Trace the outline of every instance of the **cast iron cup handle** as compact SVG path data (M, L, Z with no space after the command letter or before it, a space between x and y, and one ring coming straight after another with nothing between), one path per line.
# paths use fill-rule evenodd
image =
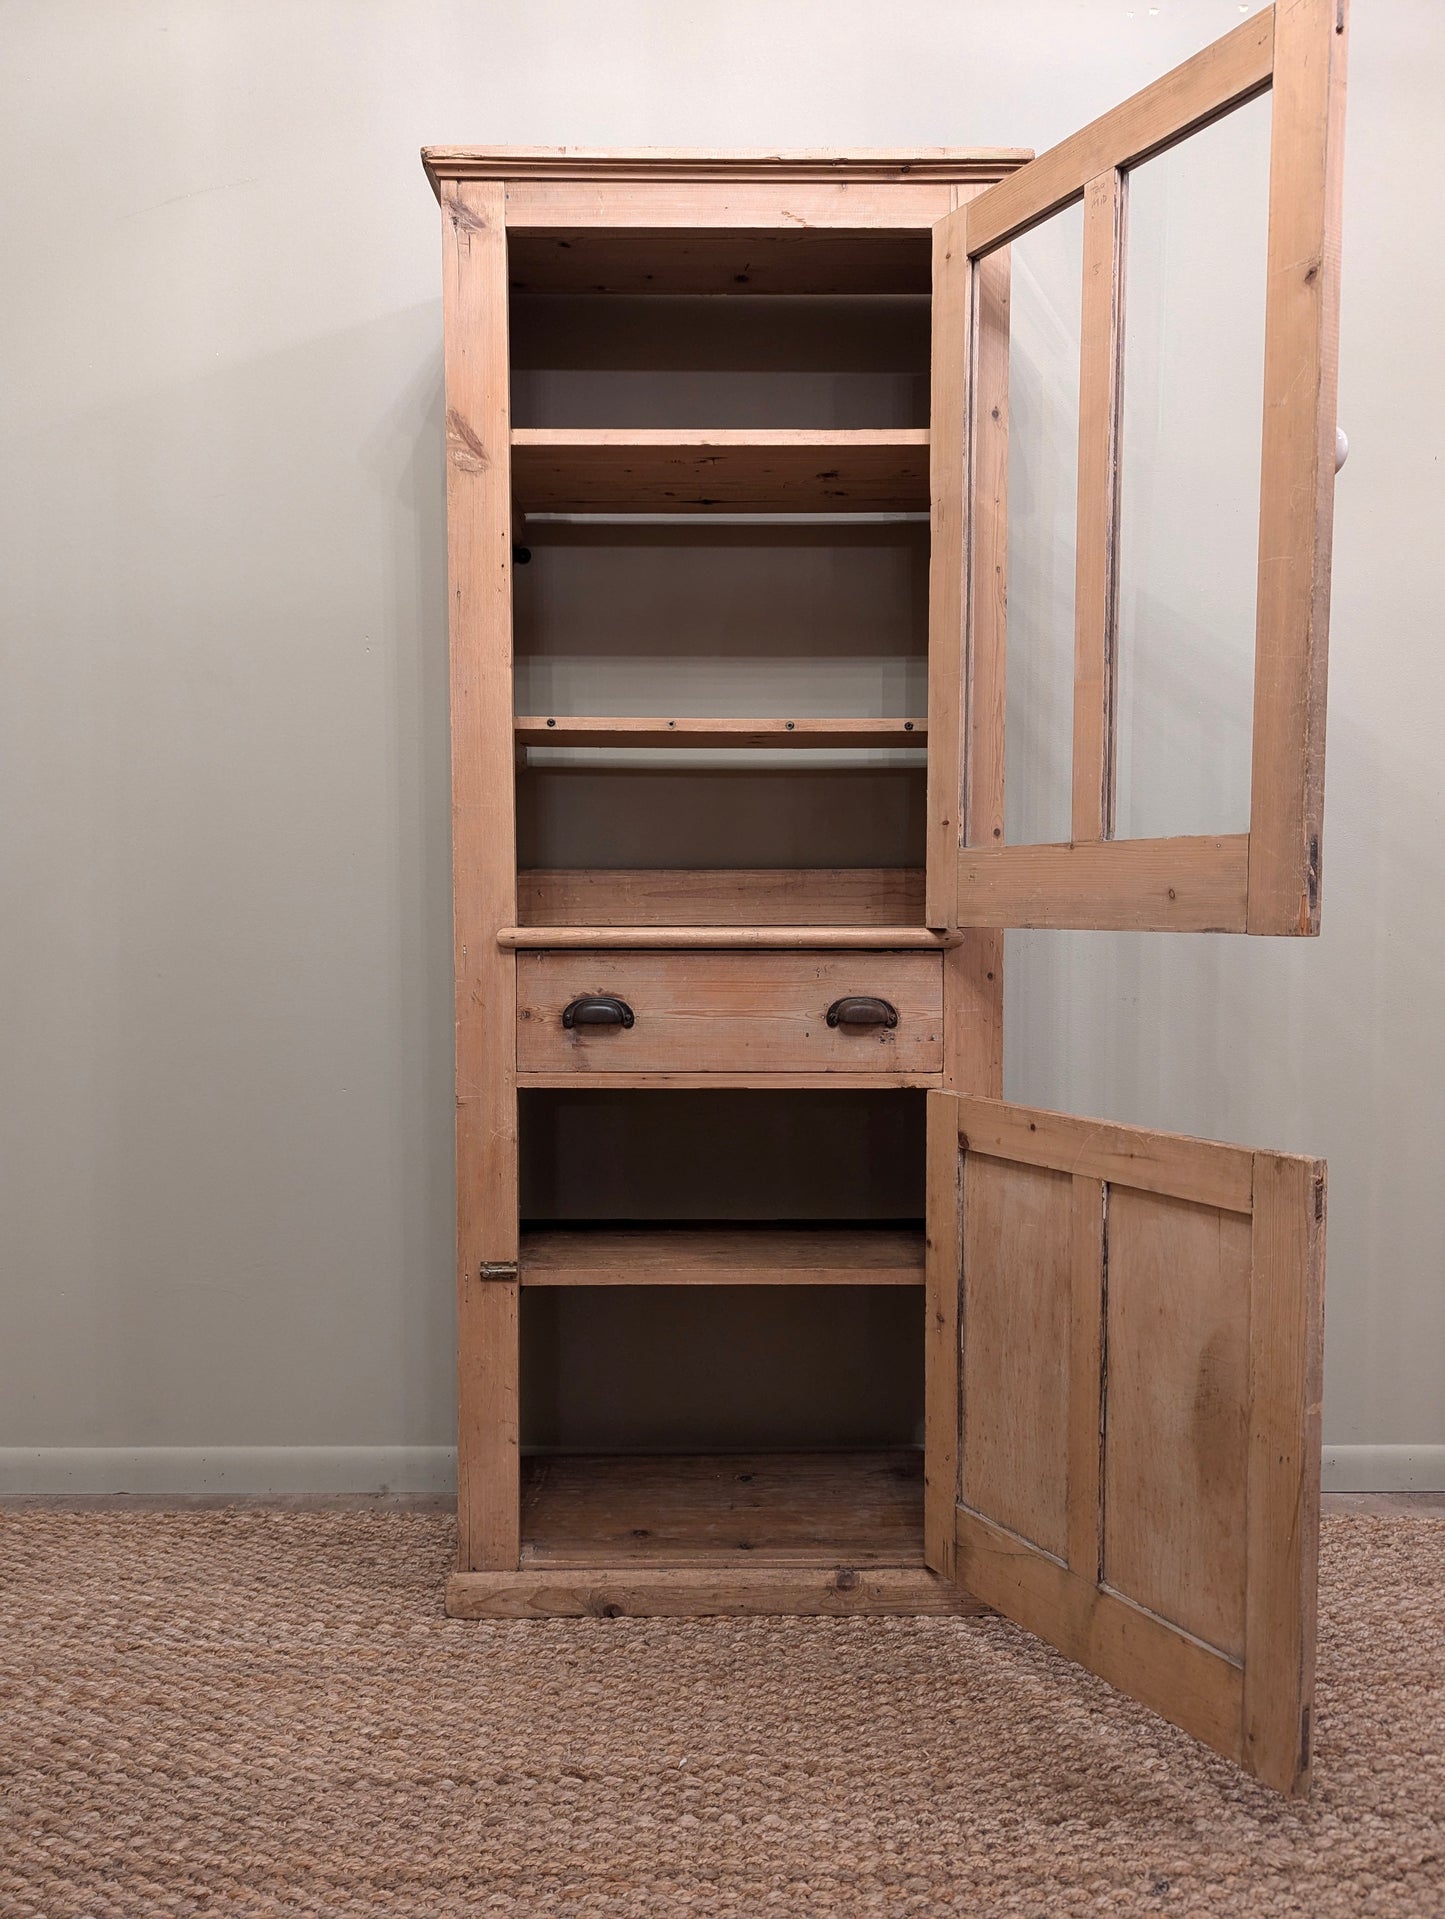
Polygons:
M634 1013L625 1001L613 996L585 996L573 1000L562 1011L563 1028L572 1029L579 1026L631 1028L634 1024Z
M826 1017L828 1027L880 1027L895 1028L899 1022L895 1006L881 998L868 996L842 997L829 1007Z

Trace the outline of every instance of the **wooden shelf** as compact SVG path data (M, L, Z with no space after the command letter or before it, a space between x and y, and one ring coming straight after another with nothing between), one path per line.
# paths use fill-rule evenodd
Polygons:
M803 951L856 950L872 952L944 950L963 943L963 932L938 932L919 926L666 926L653 925L609 926L511 926L498 929L497 942L502 949L524 951L570 950Z
M521 1563L524 1568L777 1565L920 1566L922 1562L923 1487L921 1450L911 1448L854 1453L789 1453L695 1456L544 1456L522 1460Z
M929 434L927 429L788 430L559 429L526 428L511 433L513 498L523 511L634 510L704 512L710 509L768 511L882 511L927 509L929 502Z
M516 878L519 928L599 926L620 927L771 929L801 927L922 929L925 900L923 868L620 869L620 868L522 869Z
M520 1242L519 1279L523 1287L701 1285L922 1285L925 1248L923 1229L860 1226L742 1227L689 1226L602 1227L525 1229Z
M521 746L621 747L741 747L884 748L926 746L927 719L764 718L730 719L643 717L579 717L531 715L515 719L515 738Z
M529 294L800 295L910 295L926 298L931 292L931 234L926 230L888 229L620 229L574 227L515 232L508 234L508 277L513 292Z
M566 1072L517 1072L514 1082L518 1090L602 1090L711 1091L734 1090L779 1091L854 1091L942 1089L943 1072L871 1072L867 1074L816 1073L698 1072L616 1072L587 1076Z

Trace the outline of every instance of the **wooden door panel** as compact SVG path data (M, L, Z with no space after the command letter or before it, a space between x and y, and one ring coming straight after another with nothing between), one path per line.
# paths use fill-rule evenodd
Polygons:
M930 787L927 891L929 924L1309 934L1319 931L1326 672L1334 469L1340 198L1346 34L1346 0L1279 0L1188 62L939 221L935 242L935 302L943 323L947 384L935 374L932 471L935 548L931 627L930 751L939 763ZM1115 839L1121 369L1126 319L1126 217L1129 171L1265 91L1272 94L1251 783L1248 833ZM1068 206L1083 202L1070 833L1066 842L1008 843L1004 825L1008 468L1009 242ZM941 682L952 680L964 722L957 753L950 744ZM947 432L939 409L962 404L963 431Z
M963 1324L961 1496L970 1506L989 1512L1028 1541L1061 1558L1067 1550L1069 1315L1068 1274L1072 1181L1065 1172L980 1158L970 1164L963 1204ZM1014 1383L1006 1396L991 1388L1001 1378Z
M956 1457L936 1457L954 1477L952 1572L963 1586L1286 1793L1303 1790L1308 1780L1319 1483L1324 1171L1320 1162L1057 1115L993 1100L929 1093L932 1292L940 1319L959 1328L952 1358L962 1386ZM949 1245L958 1247L956 1320L937 1280ZM949 1568L932 1519L929 1561ZM946 1363L935 1341L929 1364Z
M1245 1540L1238 1521L1246 1500L1250 1231L1248 1217L1116 1185L1110 1189L1107 1219L1106 1349L1109 1371L1103 1456L1101 1581L1235 1659L1244 1651Z

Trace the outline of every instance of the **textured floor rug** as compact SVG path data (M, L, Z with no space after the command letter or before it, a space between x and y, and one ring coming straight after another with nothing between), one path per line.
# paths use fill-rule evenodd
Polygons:
M1445 1520L1343 1517L1326 1521L1315 1798L1293 1808L999 1620L448 1623L439 1606L451 1526L433 1513L64 1513L0 1512L0 1912L8 1919L174 1919L178 1915L667 1915L994 1915L1341 1916L1445 1914Z

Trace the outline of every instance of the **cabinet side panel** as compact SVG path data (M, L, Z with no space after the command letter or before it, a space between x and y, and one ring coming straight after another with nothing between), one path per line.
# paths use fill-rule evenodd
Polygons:
M519 1552L516 1311L517 1195L515 1068L515 957L497 947L497 930L515 922L515 832L512 739L511 539L505 190L499 182L449 180L442 188L455 941L458 1228L459 1435L458 1452L459 1564L464 1571L516 1567Z
M950 1091L997 1099L1003 1097L1003 993L1004 933L997 929L971 929L964 932L958 943L944 951L944 1087Z

